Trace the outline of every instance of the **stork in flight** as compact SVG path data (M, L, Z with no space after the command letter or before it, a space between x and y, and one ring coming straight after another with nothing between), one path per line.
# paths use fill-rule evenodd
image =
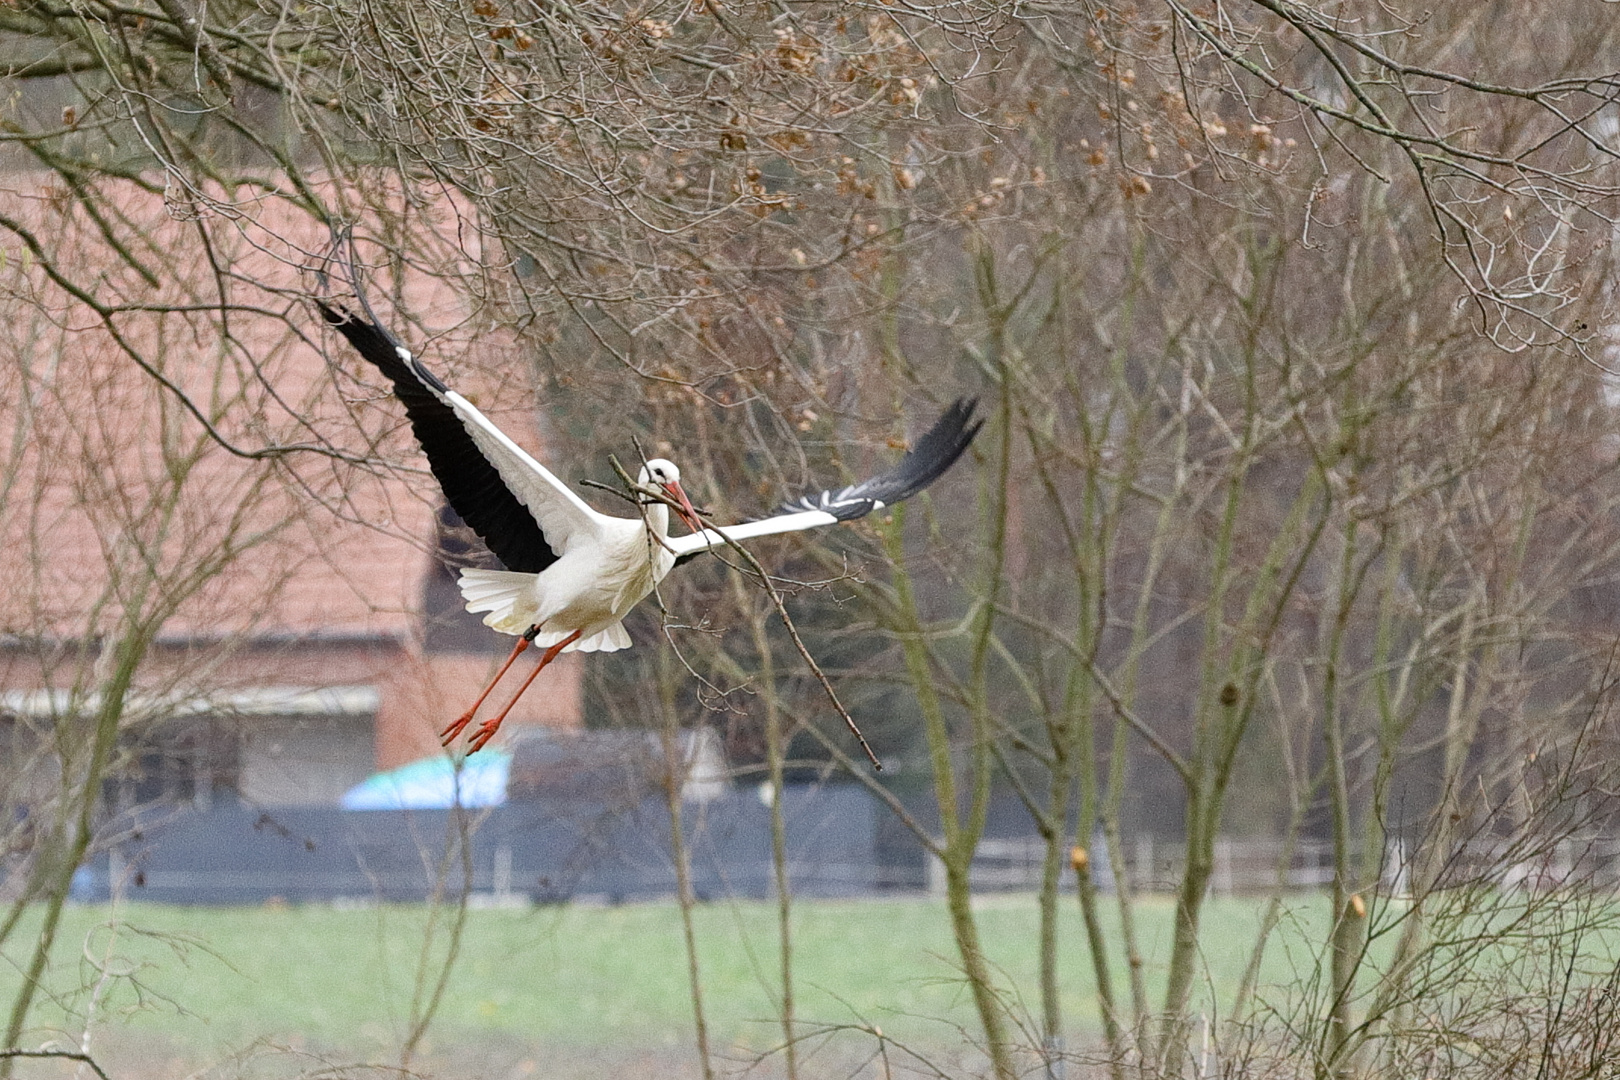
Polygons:
M463 568L458 582L469 612L485 613L484 624L519 638L504 664L470 708L440 733L445 747L459 737L507 670L532 643L546 651L505 708L477 728L469 741L469 754L485 746L537 675L563 651L616 651L632 644L621 620L678 564L726 543L850 521L919 493L955 463L983 424L974 418L975 400L957 399L894 468L860 483L799 498L770 518L706 529L681 486L678 466L660 457L645 462L638 477L641 517L623 518L598 513L463 397L447 387L374 319L316 300L320 313L360 354L388 378L451 508L479 535L506 570ZM669 505L648 493L664 492L692 533L669 537Z

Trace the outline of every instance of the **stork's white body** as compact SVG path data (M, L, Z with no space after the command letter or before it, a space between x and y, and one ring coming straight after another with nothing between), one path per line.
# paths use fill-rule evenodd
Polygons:
M645 502L639 519L620 518L598 512L507 436L461 395L447 389L436 391L441 400L455 411L484 457L495 467L506 486L532 513L558 558L539 574L479 569L463 569L459 582L469 612L484 613L486 626L517 636L539 627L532 639L537 646L549 646L579 633L562 651L616 651L632 644L621 619L669 573L678 558L668 538L669 508L659 501ZM679 494L679 470L670 462L656 458L644 465L639 480L644 486L656 482ZM401 347L401 358L414 365L409 353Z
M668 509L660 503L646 507L647 522L603 516L594 535L565 549L555 564L538 574L478 569L463 569L459 583L470 612L485 613L484 624L514 636L539 626L534 644L548 647L580 630L580 637L563 651L614 651L632 644L621 620L671 571L676 559L668 544Z

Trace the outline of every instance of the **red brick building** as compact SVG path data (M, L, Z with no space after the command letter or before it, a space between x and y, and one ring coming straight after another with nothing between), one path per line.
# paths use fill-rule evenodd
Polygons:
M134 784L201 799L228 788L265 805L328 803L368 773L439 751L436 732L467 705L511 643L461 611L452 571L439 558L438 492L382 379L329 332L301 296L330 240L275 199L249 217L207 221L207 259L194 212L177 213L172 199L131 187L117 190L115 209L144 239L123 264L109 266L91 215L47 180L14 176L0 181L8 212L29 222L56 266L93 285L100 315L68 297L15 245L0 266L0 547L11 559L0 594L0 724L58 739L113 690L118 660L135 641L146 647L126 700ZM475 324L442 277L477 271L446 208L442 224L426 213L420 257L432 271L406 273L397 332L524 442L537 443L533 395L522 360ZM571 656L550 670L508 723L580 727L580 670ZM225 320L216 311L222 294L233 307Z

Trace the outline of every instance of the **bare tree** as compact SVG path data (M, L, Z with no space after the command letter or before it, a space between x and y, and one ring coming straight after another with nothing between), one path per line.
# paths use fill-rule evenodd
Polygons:
M240 470L159 384L126 365L119 344L43 299L40 268L26 268L8 280L0 358L6 390L4 417L7 450L0 473L0 513L6 549L16 555L5 594L2 662L8 691L7 852L16 856L0 938L25 976L8 1008L5 1045L16 1047L42 987L64 904L80 863L112 838L103 793L138 765L139 748L174 718L219 695L221 662L274 600L297 555L285 545L302 522L302 498L272 469ZM238 364L214 342L196 349L195 327L178 315L143 323L141 347L162 378L186 391L191 404L216 423L265 399L253 367ZM14 941L21 918L36 903L44 912L39 935ZM164 643L177 635L208 642L179 650Z
M1609 628L1597 613L1614 570L1611 402L1576 358L1609 360L1616 111L1611 25L1574 1L1539 8L1533 37L1508 5L1116 4L537 4L57 5L31 0L0 11L17 96L3 135L9 168L38 173L5 185L50 213L0 209L31 305L93 326L167 401L175 437L211 439L257 484L291 478L327 511L355 515L346 484L399 451L366 407L374 388L343 374L336 397L280 403L253 318L309 333L304 299L336 227L356 226L362 260L418 340L444 341L445 326L410 303L413 281L443 280L466 302L451 338L488 337L494 354L455 362L508 380L507 394L549 401L560 455L591 462L638 434L701 458L715 512L757 511L817 473L858 470L904 443L907 408L977 390L993 420L976 450L981 471L885 523L777 546L797 616L839 687L895 704L879 736L897 769L916 768L932 786L938 830L907 817L945 869L949 920L995 1074L1015 1074L1022 1035L980 942L972 905L973 863L998 786L1022 800L1043 840L1039 1051L1054 1068L1063 1055L1060 883L1072 869L1111 1063L1175 1073L1186 1062L1219 835L1235 826L1333 842L1332 920L1318 943L1324 975L1278 1011L1257 974L1279 928L1280 898L1266 910L1223 1053L1309 1051L1307 1072L1344 1075L1366 1061L1425 1062L1442 1035L1420 1018L1459 956L1438 928L1479 925L1484 884L1545 864L1546 846L1607 806L1587 770L1606 724ZM664 596L695 693L760 744L779 793L787 718L833 763L847 750L746 593L718 574L673 584ZM1186 840L1164 996L1149 1001L1124 826L1147 816L1146 791ZM178 320L215 343L241 393L216 399L173 372L153 321ZM1510 1060L1505 999L1482 980L1464 1011ZM1386 899L1386 838L1408 841L1410 901ZM165 241L122 207L133 189L168 208ZM793 1044L789 914L782 908L781 1023ZM1566 984L1589 1030L1603 1015L1596 975ZM1459 893L1459 854L1489 837L1495 853ZM176 252L206 267L209 287L174 293ZM1129 976L1113 986L1105 927L1119 920ZM1574 901L1546 912L1589 929L1602 921ZM1399 940L1388 968L1369 961L1376 934ZM88 239L66 246L51 223L72 218ZM35 428L17 427L12 458L31 452ZM1547 929L1565 960L1574 936ZM755 685L764 708L736 704Z

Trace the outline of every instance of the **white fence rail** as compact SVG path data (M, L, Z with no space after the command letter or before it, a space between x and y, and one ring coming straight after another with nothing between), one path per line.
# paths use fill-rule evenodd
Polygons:
M1589 836L1536 844L1498 840L1476 840L1455 846L1440 873L1443 886L1483 881L1503 888L1539 890L1573 884L1610 888L1620 886L1620 837ZM1327 841L1300 838L1290 845L1279 839L1222 838L1215 842L1210 892L1221 895L1325 888L1334 877L1333 846ZM1040 836L982 839L971 869L972 886L979 891L1023 891L1040 887L1048 849ZM1121 854L1133 890L1162 893L1177 888L1185 869L1186 845L1141 834L1122 843ZM1407 891L1414 851L1403 840L1393 839L1383 849L1379 865L1381 888L1399 896ZM1114 869L1101 836L1087 849L1094 882L1105 892L1114 889ZM943 867L930 859L928 882L930 891L944 892ZM1075 880L1066 848L1062 855L1061 887L1072 890Z

